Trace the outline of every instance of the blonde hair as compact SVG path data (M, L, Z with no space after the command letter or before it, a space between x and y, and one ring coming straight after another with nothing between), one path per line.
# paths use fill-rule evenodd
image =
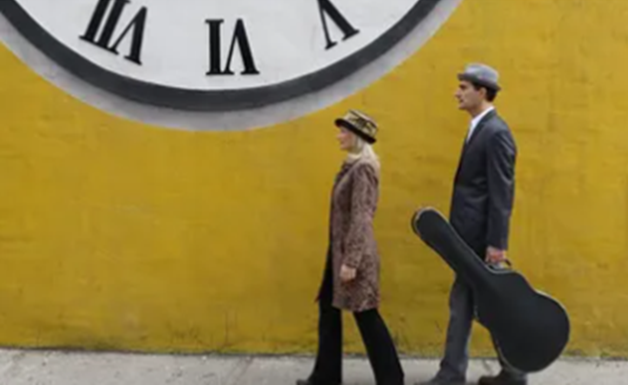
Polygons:
M355 140L353 148L349 152L347 156L347 162L351 163L355 162L359 160L367 162L373 165L377 171L380 167L379 158L375 152L372 146L361 138L356 135L354 135Z

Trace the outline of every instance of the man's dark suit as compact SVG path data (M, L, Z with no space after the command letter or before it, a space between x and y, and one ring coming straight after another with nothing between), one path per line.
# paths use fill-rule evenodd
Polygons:
M471 137L464 145L455 179L450 211L450 220L452 225L460 235L476 252L483 259L487 247L492 246L505 251L508 247L509 221L513 205L514 191L514 170L516 154L516 146L512 135L506 123L492 110L480 120Z
M479 121L470 138L465 142L454 181L454 185L450 211L450 222L465 242L484 260L487 247L492 246L505 251L508 247L509 223L513 205L514 191L514 174L516 155L516 147L514 139L507 125L493 109ZM438 377L443 380L456 383L465 381L468 362L468 345L470 337L473 315L473 300L470 288L457 277L450 292L450 316L445 353Z

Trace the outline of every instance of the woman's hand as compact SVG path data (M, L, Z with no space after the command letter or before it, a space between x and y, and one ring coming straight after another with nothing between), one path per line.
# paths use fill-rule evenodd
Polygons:
M356 269L354 268L348 267L348 266L344 264L341 266L340 273L340 278L343 283L347 283L355 279L356 275Z

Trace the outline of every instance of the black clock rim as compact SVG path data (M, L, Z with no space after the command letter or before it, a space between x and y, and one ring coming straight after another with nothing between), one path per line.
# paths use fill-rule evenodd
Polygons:
M320 90L348 76L381 56L389 50L427 17L441 0L419 0L402 19L369 45L339 61L312 73L293 79L272 85L234 90L197 90L171 87L133 79L102 68L67 47L55 38L42 27L18 4L17 0L0 0L0 11L20 34L45 55L75 76L92 85L126 99L157 107L188 111L231 111L263 107Z

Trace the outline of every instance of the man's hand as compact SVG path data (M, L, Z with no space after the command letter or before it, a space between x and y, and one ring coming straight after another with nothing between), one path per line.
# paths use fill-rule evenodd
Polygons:
M486 262L493 264L499 264L506 261L506 254L505 250L502 250L489 246L486 251L486 255L485 258Z
M340 272L340 278L343 283L347 283L355 279L356 275L356 270L355 268L351 268L344 264L342 264Z

